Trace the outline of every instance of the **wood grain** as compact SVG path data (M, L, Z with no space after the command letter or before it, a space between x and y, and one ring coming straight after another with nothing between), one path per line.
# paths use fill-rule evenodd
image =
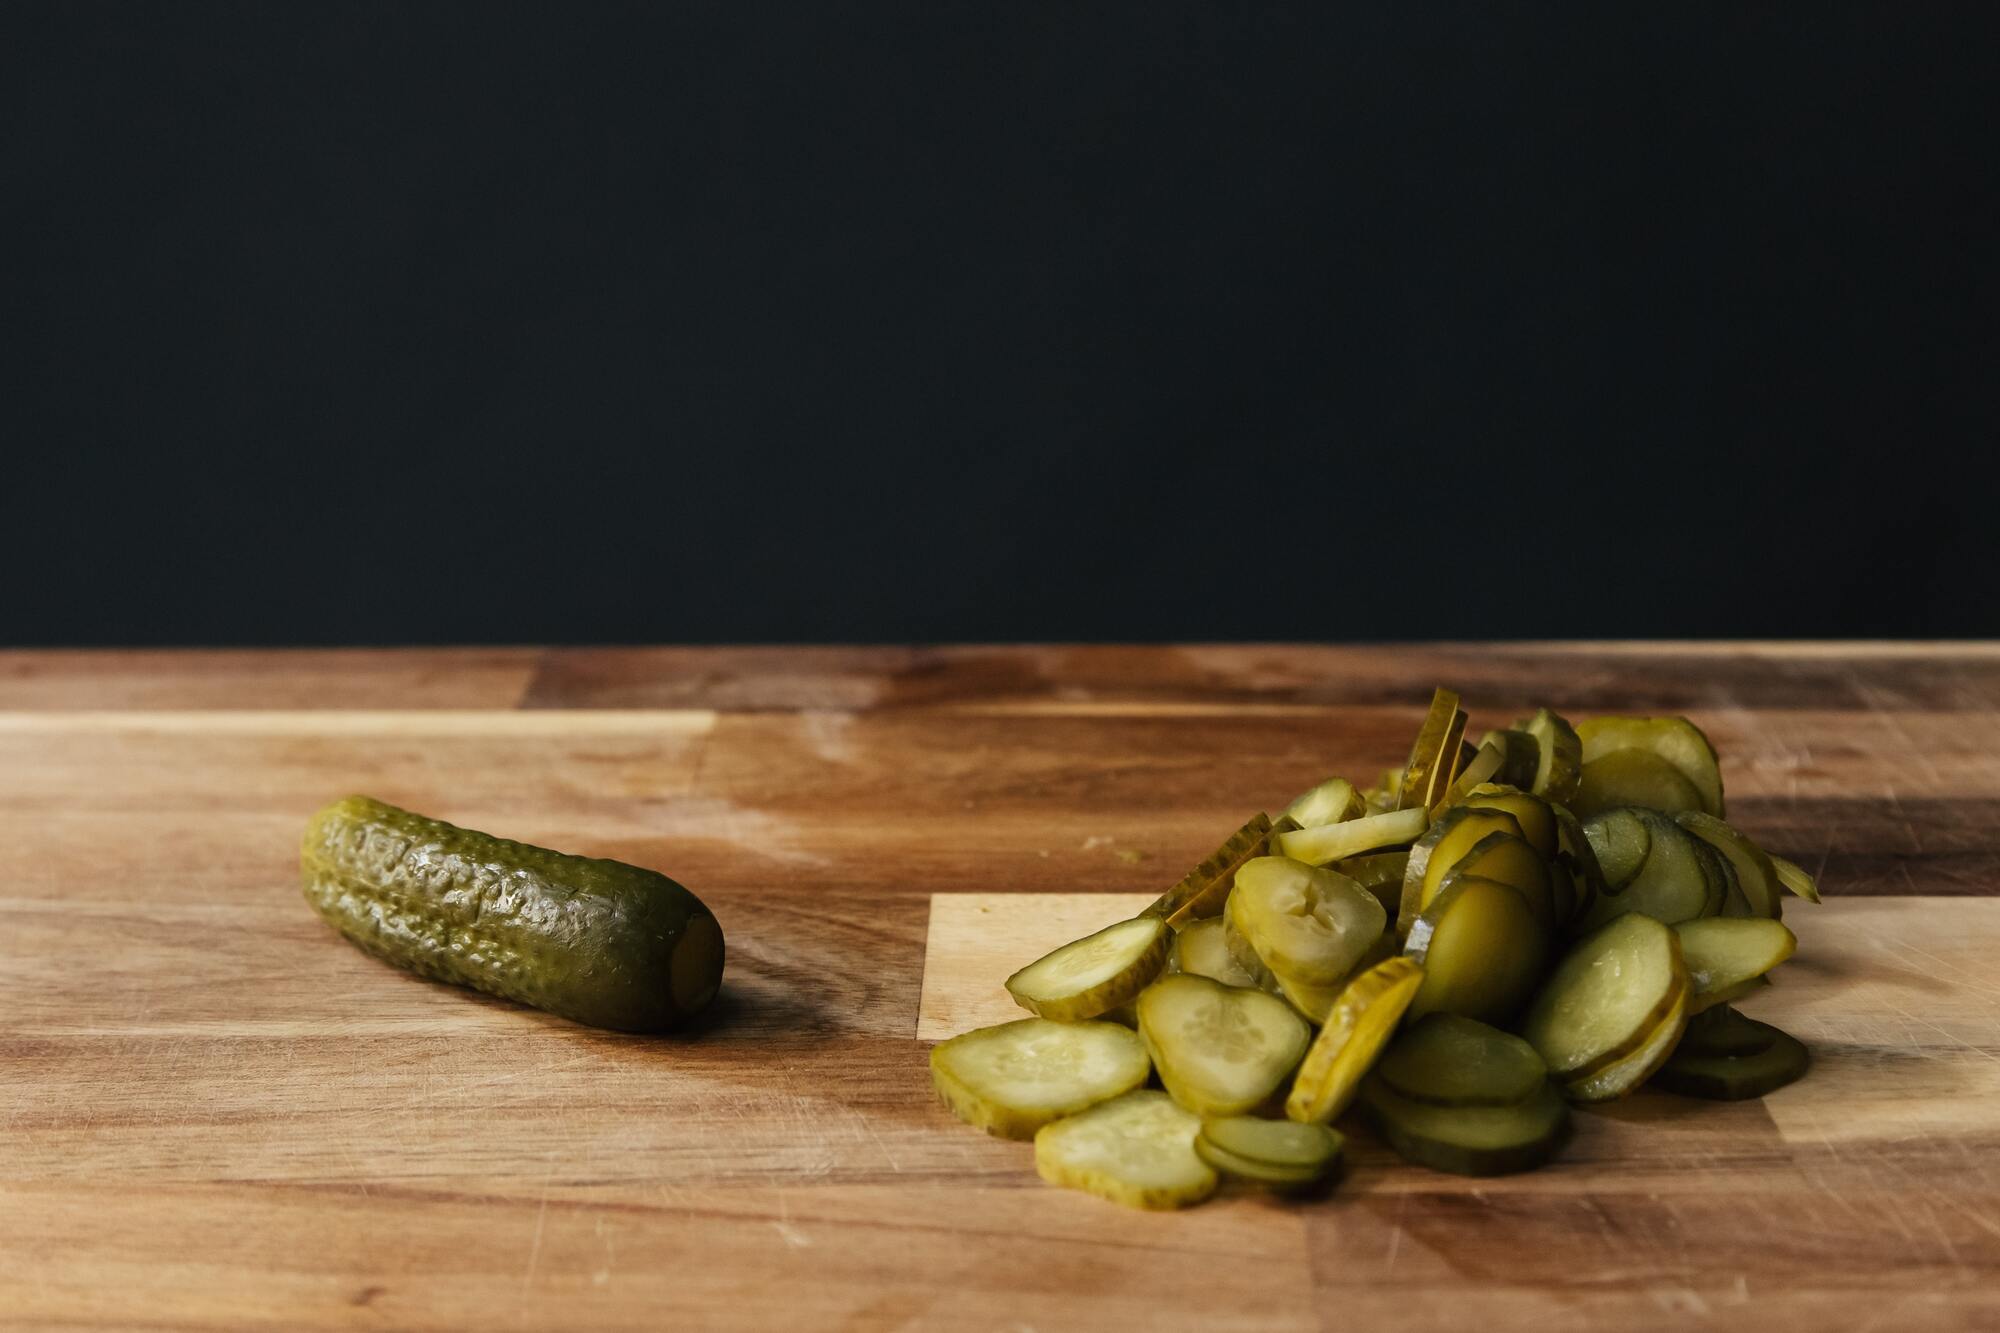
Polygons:
M1991 645L1445 645L1412 647L479 650L456 652L0 654L0 1323L10 1327L1248 1328L1423 1327L1477 1317L1493 1328L1973 1329L2000 1326L2000 1031L1991 976L2000 863L2000 651ZM1722 744L1733 818L1823 875L1827 910L1794 909L1802 955L1761 1008L1820 1052L1812 1077L1765 1102L1714 1108L1649 1097L1597 1116L1556 1168L1507 1181L1463 1182L1405 1168L1364 1139L1339 1195L1311 1207L1232 1197L1175 1218L1133 1214L1035 1181L1022 1148L965 1130L933 1103L918 1033L973 1020L1016 959L994 941L945 1009L932 895L1057 894L1068 912L1097 912L1087 893L1144 902L1242 820L1334 770L1363 774L1399 759L1434 681L1459 687L1482 727L1543 701L1576 711L1690 709ZM322 927L298 898L295 838L312 808L357 790L500 833L661 867L705 896L730 935L729 979L713 1022L668 1040L618 1037L417 980L365 959Z

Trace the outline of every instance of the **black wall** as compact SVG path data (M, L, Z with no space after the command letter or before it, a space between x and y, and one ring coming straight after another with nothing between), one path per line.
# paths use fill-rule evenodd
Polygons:
M0 640L13 643L2000 634L2000 572L1987 522L2000 430L2000 28L1991 5L752 3L7 4L1 7L0 377Z

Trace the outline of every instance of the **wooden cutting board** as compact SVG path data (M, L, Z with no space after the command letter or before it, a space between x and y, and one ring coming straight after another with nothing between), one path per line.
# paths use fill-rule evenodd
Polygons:
M0 654L0 1326L329 1328L1344 1328L1896 1330L2000 1328L2000 759L2000 648L1990 645L1591 645L1394 647L494 650L344 653ZM928 1039L1012 1014L998 981L1025 956L1146 901L1242 819L1334 771L1363 775L1399 761L1433 682L1460 688L1480 728L1531 709L1691 713L1722 747L1734 821L1820 874L1832 901L1790 911L1802 952L1753 1009L1808 1039L1818 1062L1808 1080L1758 1103L1712 1106L1650 1093L1592 1115L1556 1167L1508 1180L1463 1181L1409 1168L1357 1135L1349 1180L1310 1206L1235 1196L1171 1217L1130 1212L1036 1181L1027 1147L972 1133L934 1104L924 1060ZM325 929L297 895L295 839L312 808L356 790L495 832L664 868L708 899L729 932L729 981L712 1023L672 1038L618 1037L408 977L364 958Z

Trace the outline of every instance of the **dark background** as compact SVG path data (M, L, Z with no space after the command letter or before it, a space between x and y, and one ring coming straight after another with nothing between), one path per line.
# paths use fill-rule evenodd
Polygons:
M0 332L1 640L35 644L2000 634L2000 569L1990 540L2000 309L2000 74L1991 5L676 3L6 4L0 43Z

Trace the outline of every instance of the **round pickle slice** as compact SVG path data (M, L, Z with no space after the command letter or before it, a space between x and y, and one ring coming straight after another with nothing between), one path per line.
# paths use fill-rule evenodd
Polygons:
M1339 1165L1343 1144L1342 1135L1323 1125L1248 1117L1229 1117L1207 1120L1195 1142L1196 1152L1218 1170L1243 1180L1279 1188L1300 1188L1325 1178Z
M1004 984L1018 1004L1041 1017L1063 1022L1092 1018L1134 999L1165 967L1172 935L1165 921L1157 917L1143 916L1116 924L1057 949L1011 975Z
M1650 855L1651 841L1650 825L1634 809L1615 809L1601 812L1582 821L1581 827L1587 842L1599 866L1603 881L1603 891L1612 894L1620 893L1639 873Z
M1404 953L1423 967L1424 981L1410 1008L1413 1018L1434 1012L1456 1013L1495 1025L1509 1021L1530 996L1546 965L1550 936L1534 909L1514 887L1478 877L1457 874L1411 929Z
M1237 873L1236 883L1225 907L1226 918L1272 972L1293 983L1323 986L1340 982L1384 932L1388 918L1378 898L1344 875L1283 857L1262 857L1247 862Z
M1577 791L1584 760L1583 747L1577 733L1565 719L1544 707L1524 723L1516 724L1537 742L1539 754L1534 780L1528 788L1533 794L1551 802L1570 804Z
M1698 805L1692 806L1720 819L1725 815L1722 781L1715 751L1705 734L1685 717L1612 717L1588 718L1577 727L1585 766L1614 751L1636 749L1648 751L1670 764L1686 778L1698 794Z
M1630 748L1607 751L1583 764L1580 783L1572 804L1585 817L1604 810L1623 807L1639 807L1672 813L1703 808L1700 791L1675 766L1648 750Z
M953 1112L968 1123L1005 1138L1027 1139L1046 1124L1144 1085L1152 1068L1139 1037L1128 1029L1108 1022L1058 1023L1036 1017L964 1033L935 1046L929 1054L934 1086Z
M1457 806L1434 821L1408 853L1398 915L1399 925L1405 933L1435 896L1445 875L1484 838L1498 833L1519 837L1520 826L1509 812Z
M1653 1077L1654 1086L1682 1095L1717 1100L1737 1100L1762 1096L1800 1078L1811 1062L1807 1048L1794 1037L1766 1024L1744 1019L1769 1032L1769 1044L1760 1051L1733 1056L1679 1051Z
M1620 890L1599 899L1586 923L1591 929L1623 913L1642 913L1669 925L1711 914L1711 908L1720 909L1723 884L1719 872L1704 856L1698 840L1665 815L1649 810L1630 811L1647 826L1650 836L1649 852L1638 874Z
M1677 1056L1693 1055L1710 1056L1741 1056L1755 1054L1766 1049L1772 1044L1778 1029L1748 1017L1724 1003L1691 1016Z
M1666 1017L1635 1051L1592 1073L1576 1077L1563 1085L1563 1094L1573 1102L1592 1103L1613 1101L1629 1095L1657 1071L1674 1052L1685 1030L1688 1001L1684 991L1670 1008Z
M1716 917L1680 923L1675 927L1692 988L1693 998L1698 1001L1733 990L1771 971L1794 954L1797 941L1792 932L1780 922L1759 918L1734 918Z
M1528 792L1488 783L1471 791L1462 803L1471 808L1501 811L1512 815L1520 833L1543 857L1554 857L1559 849L1557 818L1550 803Z
M1685 829L1709 845L1730 863L1735 875L1734 891L1724 904L1722 915L1734 917L1766 917L1776 919L1782 915L1780 878L1772 859L1748 838L1723 821L1698 811L1685 811L1676 815L1676 821Z
M1569 1128L1569 1111L1560 1094L1546 1082L1519 1103L1507 1106L1440 1107L1417 1102L1399 1095L1378 1076L1366 1080L1361 1101L1380 1132L1398 1154L1413 1163L1453 1174L1484 1176L1523 1171L1544 1163L1560 1149Z
M1219 1183L1216 1173L1196 1154L1193 1144L1202 1121L1173 1102L1165 1093L1139 1089L1042 1128L1034 1135L1037 1173L1050 1184L1085 1191L1119 1204L1150 1210L1169 1210L1199 1202L1212 1194Z
M1284 808L1282 814L1290 817L1298 828L1311 828L1357 818L1365 813L1365 803L1360 792L1346 779L1335 777L1326 780L1298 796Z
M1283 1000L1259 990L1226 986L1203 977L1180 975L1163 978L1143 992L1138 1003L1139 1034L1167 1092L1182 1106L1202 1117L1245 1114L1266 1103L1297 1066L1312 1036L1310 1026Z
M1638 1050L1685 997L1689 983L1675 932L1650 916L1634 913L1621 916L1576 943L1556 966L1530 1006L1520 1029L1556 1078L1567 1079L1589 1075Z
M1244 966L1229 947L1226 924L1222 917L1196 920L1175 936L1169 959L1169 971L1207 977L1230 986L1262 988L1266 973Z
M1405 957L1390 958L1360 974L1342 992L1304 1059L1285 1104L1286 1117L1302 1123L1328 1123L1344 1111L1423 982L1423 968Z
M1522 1038L1460 1015L1433 1012L1399 1033L1377 1064L1377 1075L1396 1093L1411 1100L1442 1106L1511 1105L1524 1101L1546 1082L1547 1069L1539 1054Z

